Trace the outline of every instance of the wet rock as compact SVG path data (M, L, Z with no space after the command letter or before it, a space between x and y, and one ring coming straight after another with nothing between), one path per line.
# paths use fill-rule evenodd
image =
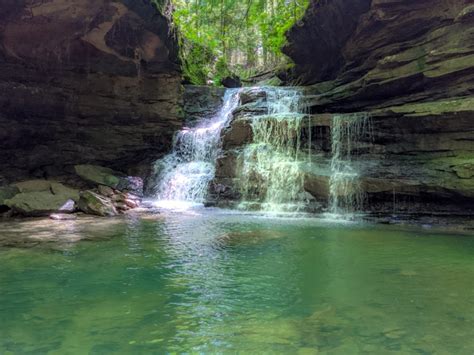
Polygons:
M229 128L225 130L223 138L223 143L224 149L229 149L241 146L250 142L251 142L253 133L252 131L251 122L249 119L239 119L234 121L233 121Z
M124 201L125 205L132 209L137 208L140 206L140 202L138 200L126 199Z
M80 198L78 202L78 209L88 214L92 214L100 216L109 217L119 215L114 205L110 199L100 195L92 191L88 190L81 193Z
M327 200L329 196L329 177L324 175L319 175L307 173L305 177L304 186L305 191L309 193L315 198L319 200Z
M253 88L249 88L251 89L246 89L242 91L240 95L241 103L243 105L254 102L258 102L266 99L266 95L264 91L259 89Z
M242 87L242 83L240 78L238 76L234 75L226 77L222 79L221 78L221 83L224 87L229 88L238 88Z
M47 215L53 212L63 211L64 212L70 212L74 211L74 204L79 198L79 191L64 185L58 182L46 180L30 180L12 185L21 192L4 202L14 213L27 216L38 216Z
M186 85L184 93L184 109L186 126L192 126L201 120L206 118L213 117L219 110L223 102L223 98L225 93L225 89L212 86L204 86Z
M77 215L71 214L57 213L59 214L51 214L49 217L50 219L55 220L62 221L75 220L77 219Z

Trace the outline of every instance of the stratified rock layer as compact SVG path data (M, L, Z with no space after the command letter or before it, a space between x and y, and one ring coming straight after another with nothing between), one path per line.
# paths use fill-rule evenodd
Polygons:
M472 168L474 157L474 101L472 97L474 90L474 3L470 0L328 0L324 1L312 1L309 9L302 21L289 32L286 52L297 63L290 75L295 82L306 84L308 105L314 117L313 123L316 132L325 132L321 138L326 141L330 140L331 118L334 114L369 113L372 121L372 136L361 143L365 146L359 150L364 191L368 192L369 202L366 207L374 211L419 213L436 211L465 214L474 213L474 182ZM307 188L317 195L323 195L327 188L327 175L315 172L308 174Z
M180 72L175 38L168 19L157 10L151 1L66 0L32 1L2 1L0 9L0 124L0 184L19 180L26 177L47 177L74 174L73 164L97 164L136 174L136 168L157 158L170 147L173 132L182 125Z
M474 61L474 3L470 0L335 0L317 1L313 0L302 21L289 32L286 52L296 63L289 75L293 83L306 84L301 89L307 104L310 126L304 128L303 139L313 138L302 143L307 149L311 142L312 164L306 165L304 189L327 207L330 193L331 159L331 134L335 115L346 115L346 121L368 114L370 118L370 128L358 141L352 142L353 166L359 175L358 181L367 199L363 207L365 211L393 214L417 214L430 213L470 215L474 214ZM224 152L217 165L216 178L211 188L211 197L222 205L231 204L241 198L235 188L238 175L236 160L243 146L252 140L249 117L265 110L264 98L261 94L249 91L242 94L242 106L236 111L234 120L224 136Z

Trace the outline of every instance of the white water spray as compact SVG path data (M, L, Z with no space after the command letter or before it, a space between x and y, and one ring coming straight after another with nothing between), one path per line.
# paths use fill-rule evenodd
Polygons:
M295 88L261 88L266 92L267 102L267 115L253 116L251 123L253 135L253 143L246 146L240 156L241 167L239 185L242 198L241 209L257 208L269 211L297 211L303 209L305 204L303 191L304 175L300 167L301 143L301 136L303 121L305 116L303 107L301 103L302 96L300 91Z
M209 183L214 178L216 161L220 150L220 144L221 132L228 124L232 116L232 112L239 103L239 89L228 89L225 94L223 105L218 113L213 117L200 123L197 127L183 129L174 136L173 151L158 163L156 168L161 171L156 188L155 188L158 200L157 205L165 207L179 207L196 204L202 204L205 200Z
M353 159L354 153L357 148L357 143L365 136L371 134L371 124L369 115L365 113L360 113L349 115L337 115L333 116L331 133L332 151L330 184L330 191L329 210L331 214L348 217L353 213L362 210L365 198L361 185L360 172Z

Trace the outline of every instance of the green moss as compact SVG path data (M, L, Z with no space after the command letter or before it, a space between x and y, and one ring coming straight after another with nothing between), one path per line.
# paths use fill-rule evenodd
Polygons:
M455 190L460 194L469 197L474 197L474 152L462 151L464 152L458 151L455 156L447 156L432 158L425 163L425 167L432 173L436 173L438 184L446 189Z
M439 63L432 69L425 72L425 76L430 77L437 77L455 72L469 68L472 68L474 61L474 54L470 55L464 56L443 61Z
M436 101L419 103L402 105L400 106L391 107L390 110L397 113L403 113L408 115L406 116L415 116L438 115L449 113L468 111L474 111L474 97L462 97L445 100L440 100Z

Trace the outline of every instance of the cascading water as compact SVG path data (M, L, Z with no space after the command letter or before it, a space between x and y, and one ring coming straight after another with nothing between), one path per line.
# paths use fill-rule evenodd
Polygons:
M311 125L303 103L303 96L299 88L280 88L265 87L250 89L265 92L267 114L254 115L249 117L252 133L252 143L245 145L239 156L236 182L241 195L240 209L257 209L273 212L291 212L308 210L310 199L304 191L305 173L304 164L311 164ZM220 152L221 133L231 120L233 111L239 105L241 91L228 89L225 94L223 106L217 115L200 123L196 127L183 129L174 136L173 152L157 163L157 168L160 172L156 187L157 205L173 208L205 203L209 182L214 178L216 161ZM359 148L359 142L371 132L370 118L366 113L333 116L331 133L332 153L329 184L330 190L328 210L331 216L342 216L346 219L362 209L365 197L361 187L359 162L354 157ZM306 122L308 117L308 136L302 136Z
M173 152L157 163L156 169L160 171L157 184L155 188L159 206L172 207L194 204L202 204L205 199L209 183L214 177L216 160L220 151L220 140L222 131L232 117L232 112L239 103L239 89L228 89L225 94L222 107L216 116L199 123L196 127L183 129L174 136Z
M329 210L331 214L341 216L351 216L352 213L362 210L365 198L365 195L361 187L360 170L353 159L356 148L357 142L367 135L371 135L371 124L369 115L365 113L360 113L349 115L333 115L331 134L332 149L331 172L329 184L330 188Z
M267 101L267 115L251 116L251 124L253 136L253 143L247 145L240 156L241 166L239 184L242 200L240 207L244 209L257 208L268 211L297 211L303 209L305 204L303 191L304 175L300 166L302 125L305 117L301 92L295 88L271 88L262 88L266 95Z

